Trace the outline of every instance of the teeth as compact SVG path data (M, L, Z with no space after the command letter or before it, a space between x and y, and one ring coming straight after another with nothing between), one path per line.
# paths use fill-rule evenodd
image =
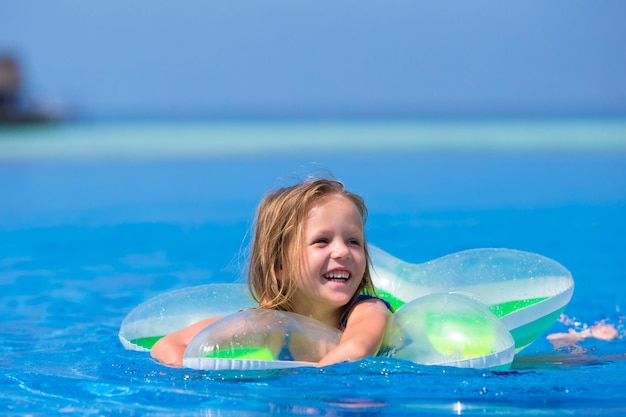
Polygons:
M347 271L332 271L326 274L325 273L325 278L330 279L348 279L349 277L349 272Z

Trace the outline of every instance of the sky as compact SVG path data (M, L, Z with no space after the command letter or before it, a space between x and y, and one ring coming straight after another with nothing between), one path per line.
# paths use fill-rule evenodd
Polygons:
M57 108L78 119L161 118L171 119L248 117L295 118L569 117L626 117L626 3L622 0L582 1L578 0L474 1L363 0L323 1L298 0L244 1L185 0L180 2L157 0L111 0L103 1L21 0L0 2L0 51L18 56L24 74L24 96L42 105Z

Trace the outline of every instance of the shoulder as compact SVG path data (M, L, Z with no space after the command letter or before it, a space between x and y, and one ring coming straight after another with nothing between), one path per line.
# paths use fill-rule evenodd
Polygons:
M360 295L355 302L347 315L346 319L342 323L344 328L348 328L348 324L353 324L356 322L364 322L371 326L376 320L384 320L381 322L386 322L388 316L391 311L388 303L384 300L378 297L366 295Z
M355 302L354 307L355 307L362 303L367 302L371 304L377 304L384 305L386 309L390 311L390 312L394 312L389 302L379 297L370 295L362 294L360 294L357 298Z

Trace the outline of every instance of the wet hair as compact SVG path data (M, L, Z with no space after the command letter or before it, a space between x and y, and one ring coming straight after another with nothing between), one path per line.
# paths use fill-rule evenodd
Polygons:
M354 203L360 214L364 226L367 219L367 209L362 197L346 190L342 182L332 179L313 179L268 193L260 202L256 213L248 269L248 283L251 294L261 309L273 309L294 312L293 297L297 289L303 268L302 252L304 241L304 226L310 207L326 197L336 195L342 196ZM366 267L359 287L349 302L344 306L340 316L340 323L344 322L347 315L352 308L359 294L376 295L370 272L370 259L365 239L363 243L366 260ZM282 271L282 279L278 278L278 272Z

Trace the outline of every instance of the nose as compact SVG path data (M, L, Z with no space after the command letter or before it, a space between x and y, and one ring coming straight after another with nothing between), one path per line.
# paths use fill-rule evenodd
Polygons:
M336 242L333 248L332 255L333 259L349 259L350 257L350 251L348 247L345 243L341 241L342 242Z

